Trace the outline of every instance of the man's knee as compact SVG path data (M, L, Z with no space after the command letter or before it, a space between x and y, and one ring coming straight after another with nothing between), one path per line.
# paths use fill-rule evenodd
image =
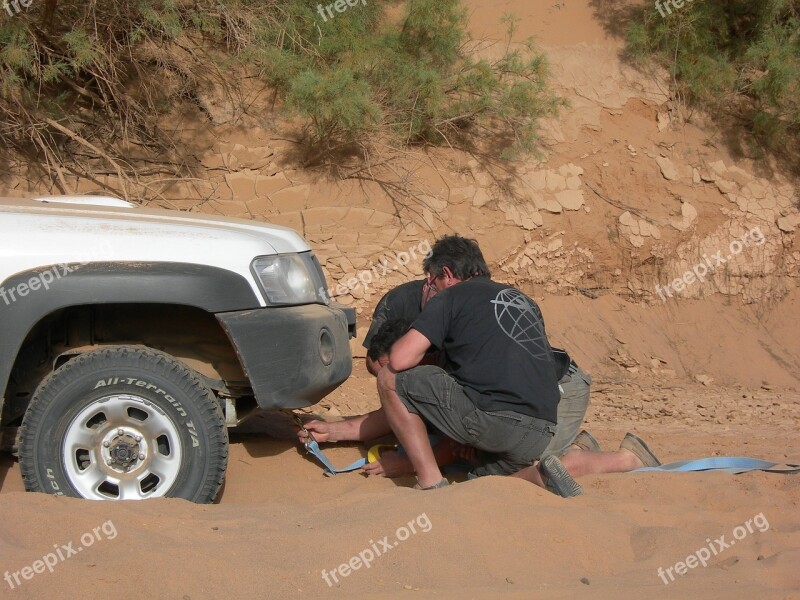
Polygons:
M395 392L396 374L388 368L382 368L377 375L377 384L379 392L386 391Z

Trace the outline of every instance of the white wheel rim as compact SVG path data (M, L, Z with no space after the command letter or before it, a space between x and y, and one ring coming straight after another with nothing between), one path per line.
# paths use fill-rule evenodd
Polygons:
M127 394L105 396L89 404L74 418L67 428L62 447L66 474L73 488L84 498L99 500L129 500L162 497L172 488L180 471L182 455L181 439L177 427L164 411L151 402L141 397Z

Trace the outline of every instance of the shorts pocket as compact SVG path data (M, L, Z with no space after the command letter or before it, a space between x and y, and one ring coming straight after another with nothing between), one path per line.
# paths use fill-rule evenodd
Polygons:
M516 446L527 434L530 427L530 420L524 416L506 412L495 413L482 411L478 409L464 419L465 426L471 435L475 436L475 444L479 449L489 452L504 452Z
M492 417L501 419L501 421L506 421L510 424L521 424L525 417L522 415L517 413L506 411L483 411L483 413Z
M462 423L465 431L470 437L470 445L477 447L485 431L485 423L482 423L480 411L475 409L474 411L466 415L462 419Z

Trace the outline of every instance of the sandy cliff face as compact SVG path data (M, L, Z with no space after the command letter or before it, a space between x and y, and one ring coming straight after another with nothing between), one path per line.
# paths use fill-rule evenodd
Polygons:
M470 156L444 149L378 155L367 168L347 167L333 176L330 170L300 167L293 125L266 113L233 121L230 111L214 111L212 125L199 115L181 117L186 124L180 134L202 164L202 177L182 182L153 180L149 185L160 193L155 203L169 207L273 222L294 228L307 238L320 258L337 301L358 308L364 332L372 306L387 289L421 274L421 256L439 235L455 232L478 239L497 277L537 297L577 295L595 299L611 295L625 300L616 311L638 311L632 302L682 312L688 299L728 298L734 313L739 305L756 304L761 316L796 287L800 269L800 216L796 186L782 175L733 156L719 133L698 116L693 123L676 123L664 75L637 72L620 58L626 4L584 0L540 6L517 0L465 2L479 53L492 54L506 33L499 16L510 11L520 16L515 41L534 35L548 55L556 87L569 104L556 119L543 123L541 156L505 164L482 155ZM715 374L747 385L767 377L772 368L723 369L708 364ZM796 385L798 346L789 341L776 352L787 357L779 381ZM11 176L4 193L15 195L47 191L25 180L22 172ZM736 313L753 339L759 339L760 323L748 312ZM616 366L604 355L583 357L598 369ZM692 343L692 331L672 336L674 344ZM77 191L97 191L95 182L76 181ZM666 369L691 378L694 372L672 363ZM585 331L587 336L604 336L597 328ZM556 319L563 302L558 301L551 312ZM635 360L646 364L651 358L640 353ZM586 310L604 312L602 302ZM708 357L717 342L709 340Z

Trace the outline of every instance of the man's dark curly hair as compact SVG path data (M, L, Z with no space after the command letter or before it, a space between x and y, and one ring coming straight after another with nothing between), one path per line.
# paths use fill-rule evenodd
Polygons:
M367 354L369 358L376 361L384 355L388 354L393 344L409 330L410 326L410 322L405 319L399 318L388 320L382 324L371 340Z
M428 257L423 260L423 267L425 272L432 276L440 276L444 274L443 267L448 267L456 278L463 280L467 280L473 277L482 276L489 277L491 274L476 240L455 235L449 235L441 238L435 242Z

